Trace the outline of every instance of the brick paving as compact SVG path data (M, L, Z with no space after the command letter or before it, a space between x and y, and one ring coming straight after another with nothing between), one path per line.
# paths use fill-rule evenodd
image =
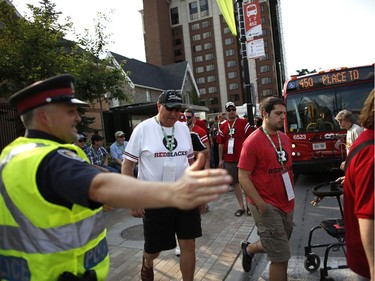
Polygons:
M241 217L235 217L234 213L238 208L238 204L233 192L229 192L221 195L219 199L209 204L210 208L209 212L203 215L202 220L202 224L203 236L196 240L196 267L194 280L203 280L214 281L231 280L228 276L232 269L240 253L240 242L248 238L255 226L252 217L245 214ZM110 271L107 280L112 281L140 280L140 275L143 246L143 233L141 229L142 220L133 218L128 214L128 210L120 209L115 209L104 213L108 232L108 242L111 262ZM175 256L174 250L163 251L160 256L154 262L155 281L183 280L181 274L179 267L179 258ZM120 234L125 230L132 232L128 235L134 240L128 239L124 239Z

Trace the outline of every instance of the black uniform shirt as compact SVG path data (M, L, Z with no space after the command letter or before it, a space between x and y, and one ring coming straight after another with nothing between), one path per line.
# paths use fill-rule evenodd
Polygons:
M93 178L101 171L78 157L69 150L60 148L49 153L42 161L38 169L36 182L41 195L48 201L54 204L64 206L71 209L74 203L93 209L100 207L102 204L89 200L89 187ZM28 138L35 138L51 140L63 144L64 142L57 138L49 134L35 130L29 130L26 136Z

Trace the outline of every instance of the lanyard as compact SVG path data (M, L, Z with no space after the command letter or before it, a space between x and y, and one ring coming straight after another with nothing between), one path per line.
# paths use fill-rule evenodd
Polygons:
M236 117L232 125L233 126L230 126L229 121L228 119L228 128L229 132L228 132L231 139L232 137L233 133L232 135L232 130L230 129L234 128L235 123L237 119Z
M159 120L155 117L155 121L159 124L162 130L163 135L166 142L166 144L170 152L174 151L173 150L174 140L174 132L175 128L173 124L172 131L172 133L171 140L169 141L166 133L164 129Z
M274 143L270 137L267 131L264 127L261 127L261 129L265 134L274 148L277 154L278 160L278 161L282 166L284 169L284 164L281 156L282 154L282 146L278 130L277 133L277 134L279 145L280 150L278 151Z

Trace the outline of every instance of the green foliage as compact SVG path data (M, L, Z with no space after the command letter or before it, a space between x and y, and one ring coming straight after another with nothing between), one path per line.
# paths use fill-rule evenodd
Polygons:
M0 96L5 98L36 81L45 79L63 73L70 73L75 77L76 91L76 96L93 104L99 101L102 110L102 102L106 101L107 97L116 98L123 101L127 99L124 89L126 82L122 69L114 68L111 59L101 58L106 51L105 47L109 41L109 35L105 34L105 22L109 20L107 15L99 13L95 25L95 36L91 37L88 31L82 36L76 33L68 17L63 24L59 19L61 12L55 11L55 4L48 0L40 0L40 8L29 4L28 7L33 14L28 18L17 18L14 8L4 1L0 1ZM76 35L76 42L64 39L67 33ZM87 126L93 122L92 118L83 119L83 126Z
M311 70L305 69L300 69L302 70L297 70L295 71L299 74L297 75L300 76L308 74L315 73L317 72L316 69L309 71Z

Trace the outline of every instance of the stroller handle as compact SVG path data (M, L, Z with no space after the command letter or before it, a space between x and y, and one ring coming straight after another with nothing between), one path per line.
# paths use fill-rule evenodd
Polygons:
M338 183L334 181L330 181L332 182L325 182L317 185L313 187L312 193L316 196L319 197L333 197L340 196L343 194L343 190L341 185ZM329 186L329 190L328 188L324 188L324 190L320 190L321 188Z

